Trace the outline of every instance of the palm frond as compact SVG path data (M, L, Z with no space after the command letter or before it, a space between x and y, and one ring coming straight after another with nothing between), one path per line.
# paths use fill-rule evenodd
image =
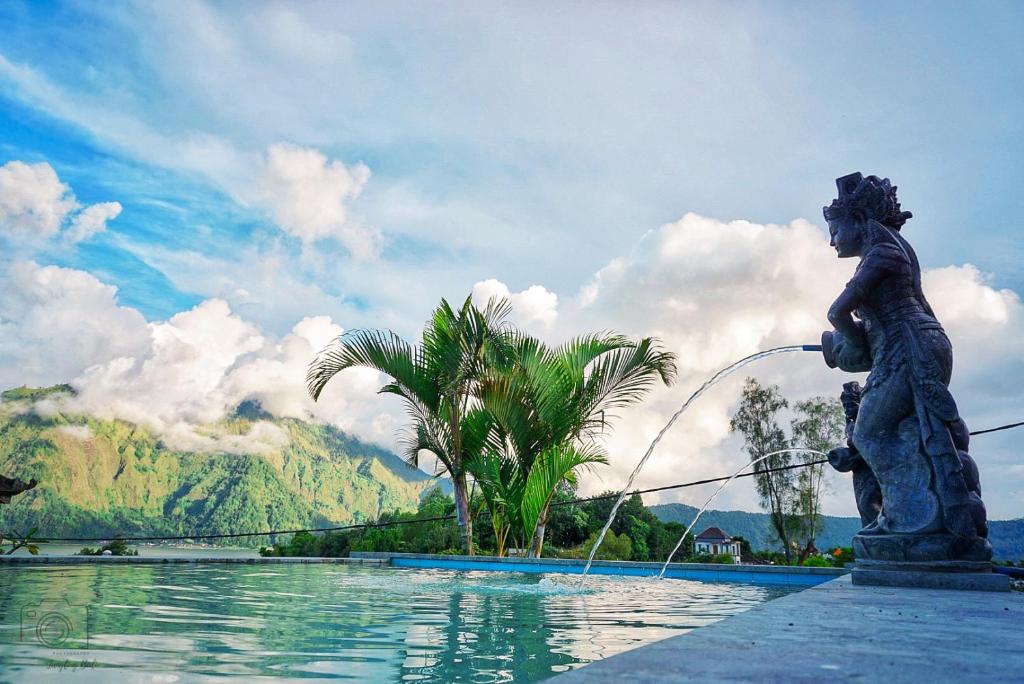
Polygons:
M532 538L544 509L548 504L558 484L572 475L577 468L591 466L595 464L608 464L607 456L596 445L576 445L567 443L550 447L542 452L535 461L526 478L521 505L521 518L522 528L526 539Z
M583 399L586 409L585 429L602 428L607 425L609 414L616 409L624 407L642 399L659 379L666 384L673 383L676 375L675 354L662 350L656 338L644 338L638 343L609 351L596 359L588 370L588 375L583 392Z
M436 395L429 377L422 365L421 355L415 347L403 340L395 332L384 330L357 330L345 334L318 353L308 368L306 379L308 390L313 399L317 400L328 381L341 371L354 367L363 367L375 369L391 377L395 383L404 387L411 393L416 394L427 406L436 403Z

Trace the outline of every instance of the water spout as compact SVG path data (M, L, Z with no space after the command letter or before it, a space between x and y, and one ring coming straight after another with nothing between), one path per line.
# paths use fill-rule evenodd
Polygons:
M748 356L717 372L690 396L671 417L655 438L630 475L618 498L613 506L608 520L605 524L590 552L578 586L583 586L596 554L615 518L636 477L662 438L691 404L710 388L735 371L752 362L766 357L788 352L803 351L820 351L820 345L791 345L771 349Z
M718 487L714 493L709 497L685 531L667 558L658 575L658 579L662 579L668 566L684 541L687 535L689 535L699 519L722 490L746 469L770 457L784 453L796 452L816 454L827 458L827 454L817 450L801 448L788 448L769 453L754 460L742 467Z

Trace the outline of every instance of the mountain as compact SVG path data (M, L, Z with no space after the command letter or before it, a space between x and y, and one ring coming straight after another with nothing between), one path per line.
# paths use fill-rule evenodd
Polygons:
M439 482L383 448L362 442L333 427L295 419L271 417L250 401L209 430L243 438L254 430L280 431L282 447L264 447L253 453L202 453L172 449L146 428L128 422L34 410L35 401L74 390L59 386L42 390L21 388L0 394L0 473L9 477L36 478L41 484L0 508L0 531L38 528L37 536L88 537L121 534L162 536L330 526L375 519L382 511L415 509L421 496ZM267 543L267 537L244 540L250 543Z
M719 527L730 535L741 536L750 542L752 548L756 550L781 548L771 531L768 514L739 511L726 511L708 510L702 516L694 531L697 535L709 526ZM990 532L989 538L993 546L994 557L999 560L1015 560L1024 559L1024 518L1001 521L989 521ZM849 547L853 536L861 527L859 518L847 517L823 516L823 527L816 540L819 549L827 549L839 546ZM699 509L695 507L679 503L653 505L649 508L661 521L691 524Z

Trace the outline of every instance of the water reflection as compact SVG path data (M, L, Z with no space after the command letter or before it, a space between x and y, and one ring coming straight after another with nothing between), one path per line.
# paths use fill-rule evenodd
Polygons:
M342 679L381 682L531 682L626 649L706 624L782 594L788 590L744 585L595 577L585 593L575 592L573 578L512 574L368 569L326 565L280 565L269 569L249 566L199 565L81 566L62 567L30 566L0 568L0 657L5 681L48 681L101 682L138 681L140 674L182 675L178 682L219 676ZM68 617L36 633L40 615Z

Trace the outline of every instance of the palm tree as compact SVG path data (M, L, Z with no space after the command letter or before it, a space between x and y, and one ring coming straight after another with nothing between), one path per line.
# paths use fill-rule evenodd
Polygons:
M646 338L637 343L615 334L597 334L577 338L553 350L534 338L520 334L511 340L511 355L503 365L490 368L479 380L477 392L481 407L492 419L491 433L482 439L480 451L466 463L489 503L500 553L510 530L517 528L522 543L529 542L531 556L540 556L549 506L556 488L561 480L574 480L577 469L607 462L607 456L596 440L610 424L613 411L640 400L658 378L670 385L676 374L674 355L661 350L656 340Z
M473 554L472 528L465 458L481 448L491 428L489 416L473 407L476 385L487 368L502 365L508 356L508 327L505 321L512 308L505 299L491 299L482 311L468 297L457 312L443 299L426 323L420 345L409 344L392 331L360 330L345 334L316 357L308 370L307 383L310 394L316 401L327 382L336 374L350 367L374 368L392 379L379 392L400 395L413 422L411 434L405 445L405 454L409 463L417 467L421 452L426 451L434 456L451 477L464 553Z

